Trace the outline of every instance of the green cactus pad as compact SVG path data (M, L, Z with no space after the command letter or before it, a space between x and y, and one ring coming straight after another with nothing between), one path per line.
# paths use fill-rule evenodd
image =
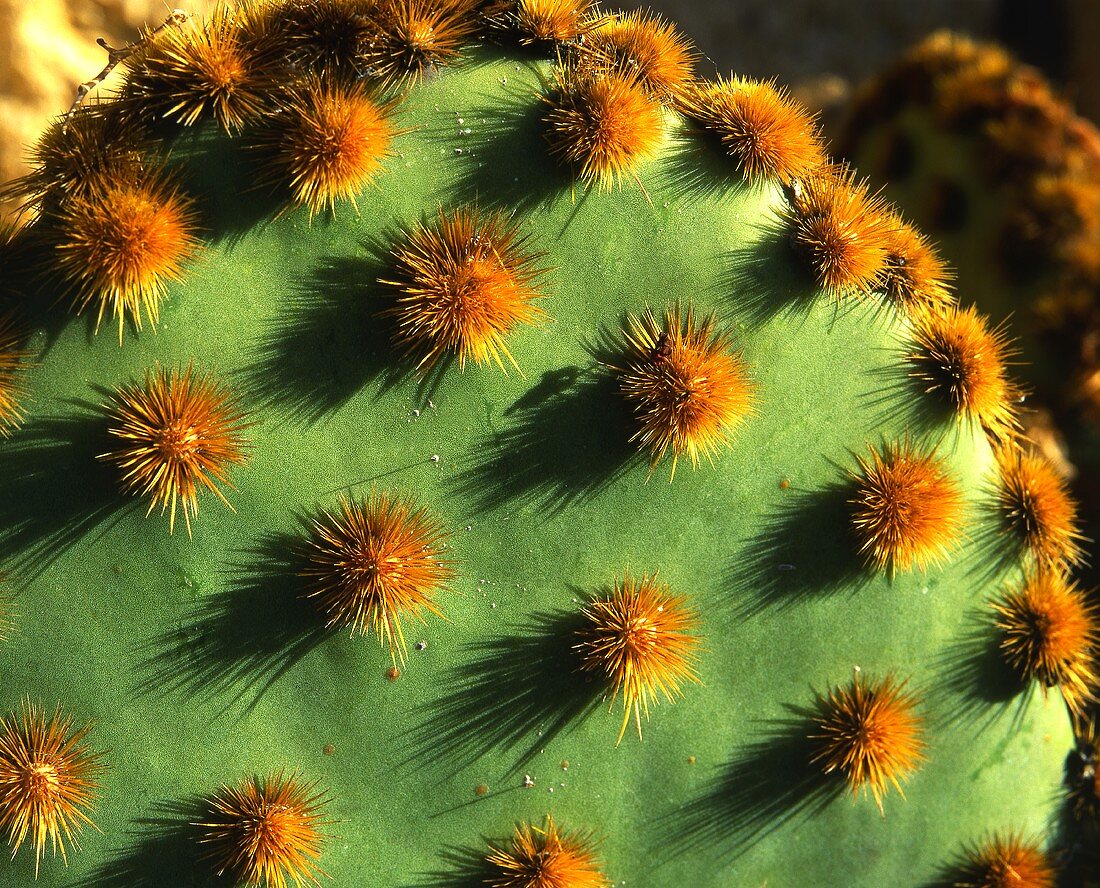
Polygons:
M906 373L907 321L872 299L835 301L809 284L777 221L785 197L777 187L745 185L719 152L670 114L665 151L613 191L584 190L549 156L541 125L550 64L481 47L411 91L394 113L401 132L373 185L331 219L301 210L277 216L239 145L208 129L178 138L173 149L203 221L206 247L165 301L155 330L93 333L89 320L50 317L32 339L39 363L27 374L26 423L0 450L0 539L16 601L17 630L0 648L6 707L28 695L97 723L91 737L108 766L94 818L67 866L45 856L40 886L218 885L188 831L195 800L248 775L297 770L330 792L323 884L347 886L481 885L480 858L524 820L590 830L614 886L921 885L932 882L963 846L999 829L1044 833L1054 812L1071 727L1059 694L1019 690L999 663L989 601L1010 577L983 542L995 462L981 430L938 415ZM391 343L385 258L401 229L465 204L510 212L547 273L538 280L547 321L511 333L507 345L522 373L456 362L419 377ZM435 600L445 617L404 622L409 658L392 681L390 654L374 639L329 630L301 593L299 548L312 515L375 490L413 498L447 529L456 578ZM232 387L250 416L251 461L231 474L233 511L206 495L188 533L118 489L102 407L113 388L142 380L148 367L193 364ZM743 355L755 388L753 410L712 462L655 465L629 443L633 424L608 368L626 316L674 304L716 314ZM630 573L654 572L700 614L700 679L615 745L623 701L611 705L571 649L585 599ZM889 577L864 565L847 514L858 455L905 436L937 451L963 490L965 533L942 566ZM907 680L924 722L927 761L879 808L810 762L815 701L860 673ZM23 848L0 872L3 885L30 884L34 849Z

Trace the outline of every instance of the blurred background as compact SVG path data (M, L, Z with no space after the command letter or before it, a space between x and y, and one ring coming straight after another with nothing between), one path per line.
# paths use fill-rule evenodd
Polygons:
M1100 2L1093 0L768 0L655 0L647 5L677 21L719 71L776 78L792 86L805 102L832 112L841 108L852 86L884 66L901 51L935 29L948 28L1004 42L1023 60L1036 63L1089 114L1100 110L1094 60L1079 49L1089 46L1089 35L1100 35ZM132 40L143 23L161 21L172 6L199 12L213 4L211 0L0 0L0 182L20 174L26 149L51 117L68 107L77 84L93 76L105 62L105 53L93 41L102 36L115 46ZM627 1L623 8L645 5Z

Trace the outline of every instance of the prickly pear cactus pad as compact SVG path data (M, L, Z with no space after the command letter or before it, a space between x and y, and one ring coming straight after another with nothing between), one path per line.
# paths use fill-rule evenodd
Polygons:
M4 240L5 334L0 371L0 546L12 607L1 648L0 828L15 853L0 882L38 885L643 886L991 884L1006 856L1024 855L1038 885L1052 884L1054 831L1072 717L1094 693L1095 617L1068 573L1082 556L1071 504L1056 483L1036 508L1035 477L1012 460L1017 424L1000 334L953 300L931 248L828 156L811 119L778 88L737 78L696 82L689 43L657 17L604 15L576 3L286 0L224 8L205 20L175 17L122 51L126 77L115 96L91 95L42 137L37 171L11 187L27 205L28 224Z

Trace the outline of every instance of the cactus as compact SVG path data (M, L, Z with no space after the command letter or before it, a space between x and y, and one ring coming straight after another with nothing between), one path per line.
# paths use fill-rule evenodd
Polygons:
M1002 334L953 301L931 247L845 169L830 165L812 119L775 86L740 79L694 80L690 46L667 22L550 0L274 0L249 2L147 33L130 49L117 97L91 97L43 136L36 169L14 185L32 220L4 243L5 297L24 331L1 366L13 432L0 451L0 544L16 607L0 652L9 716L0 735L0 825L15 853L3 882L92 886L268 884L515 886L1004 884L1004 867L1025 860L1032 885L1050 885L1071 718L1093 695L1097 617L1068 575L1082 555L1071 500L1014 461L1016 413ZM48 756L25 726L57 701L61 755Z

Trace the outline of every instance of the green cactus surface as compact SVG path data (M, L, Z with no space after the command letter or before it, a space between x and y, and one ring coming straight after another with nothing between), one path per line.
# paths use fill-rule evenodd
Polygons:
M618 886L919 886L945 879L968 847L1011 832L1044 846L1054 836L1072 724L1059 690L1019 681L1004 660L992 602L1033 568L1000 545L995 452L979 420L957 415L913 376L914 320L874 294L825 292L790 239L788 219L802 183L746 182L732 157L666 102L658 153L615 179L586 180L550 152L545 120L555 93L554 54L516 45L497 31L468 36L457 59L390 87L393 141L369 185L330 209L289 208L285 183L270 185L270 138L252 121L234 138L206 119L187 129L136 115L193 205L201 244L140 331L90 307L77 316L57 224L67 198L52 194L4 259L7 300L25 315L19 426L0 445L0 551L13 624L0 648L4 708L16 714L24 697L93 724L85 741L103 757L91 818L65 864L46 847L36 882L44 888L223 885L196 838L203 800L251 775L296 774L325 795L320 884L363 887L543 884L493 881L489 846L505 847L519 822L590 833L607 884ZM420 368L395 339L394 251L411 230L464 208L514 224L541 314L507 332L503 366L449 358ZM422 508L444 535L448 578L427 609L402 621L407 653L326 624L301 573L314 520L382 494ZM233 509L202 489L189 528L121 487L108 411L119 388L140 386L155 367L180 373L191 367L225 387L246 419L247 458L219 488ZM617 379L632 318L691 308L697 324L710 315L725 349L742 357L751 405L694 467L688 450L652 461ZM659 694L617 745L624 699L578 661L585 606L625 579L656 576L696 614L696 682L684 678L674 701ZM880 801L822 769L819 721L830 694L857 681L892 681L915 700L923 757ZM962 501L959 523L928 532L942 552L875 562L853 522L860 467L891 446L936 456ZM26 842L0 869L0 885L33 883L35 850ZM122 89L130 113L152 97Z

